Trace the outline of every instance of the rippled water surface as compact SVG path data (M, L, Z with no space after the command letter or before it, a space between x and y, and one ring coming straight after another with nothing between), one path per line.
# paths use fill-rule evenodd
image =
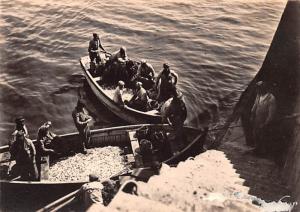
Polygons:
M178 85L184 94L188 109L187 125L200 126L204 119L216 120L226 116L228 110L237 99L241 91L253 77L261 66L287 1L277 0L253 0L249 1L235 0L218 1L206 0L166 0L162 1L130 0L97 1L93 0L51 0L47 1L37 0L1 0L0 41L1 62L0 67L0 102L1 106L0 117L0 130L1 144L6 143L8 136L14 128L14 118L18 115L24 115L32 138L36 137L36 130L45 120L51 120L57 133L71 132L75 130L71 115L79 94L88 96L90 100L88 108L95 119L95 126L110 126L122 124L119 120L105 109L102 105L92 101L88 90L83 89L83 80L81 68L78 61L80 57L86 55L88 43L92 32L98 32L107 51L115 51L122 45L127 47L129 57L136 59L146 58L152 64L157 72L161 71L163 62L168 62L180 76Z

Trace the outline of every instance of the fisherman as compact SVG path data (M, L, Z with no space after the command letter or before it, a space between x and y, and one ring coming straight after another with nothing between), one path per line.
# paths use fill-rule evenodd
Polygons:
M169 65L165 63L164 65L163 63L163 69L156 79L156 82L155 87L157 88L158 92L157 99L159 102L163 102L167 100L172 97L172 87L176 85L177 84L178 76L174 71L170 70L170 69ZM160 82L160 86L159 84Z
M142 87L142 83L140 82L136 82L136 89L133 96L129 102L128 101L128 106L134 108L134 109L142 111L146 111L147 110L148 102L148 98L146 90Z
M81 138L80 146L81 152L85 154L87 153L86 148L87 145L88 147L90 140L90 128L88 123L92 120L92 117L88 115L88 114L85 108L85 104L81 101L83 100L78 100L77 105L73 112L72 111L72 115L75 125L79 132L79 134Z
M165 110L161 111L162 115L162 120L164 124L167 121L170 126L174 129L175 134L175 138L173 143L171 143L171 147L174 154L178 153L183 147L185 145L186 139L183 126L187 116L187 110L184 102L182 93L176 89L175 85L172 90L172 99L168 100L162 108Z
M83 185L82 186L78 192L77 194L77 198L83 202L86 210L87 209L92 206L90 205L97 204L103 204L103 200L101 192L102 192L103 186L101 182L99 182L99 180L98 176L94 174L90 174L89 177L89 182Z
M266 145L267 147L267 142L269 135L269 128L271 123L273 122L276 111L276 100L274 95L268 90L267 83L262 81L256 82L256 92L257 92L255 101L253 106L251 110L251 116L250 118L253 129L252 134L253 132L253 137L255 146L254 153L260 155L265 154L267 150Z
M38 152L42 155L46 155L58 152L59 150L59 143L58 145L59 140L59 136L58 136L50 130L52 126L52 125L51 121L47 121L38 129L38 133L37 142Z
M33 143L30 139L25 137L25 133L22 131L18 131L16 134L16 139L14 143L12 145L10 149L10 153L12 156L16 161L16 168L19 173L20 173L22 180L33 180L33 181L38 179L38 172L36 164L36 158L35 160L36 152L35 147Z
M15 142L16 138L16 134L20 131L22 131L23 132L25 137L29 137L28 131L26 126L25 124L25 120L23 116L20 116L15 119L16 126L14 132L12 133L12 137L10 141L10 145Z
M96 59L96 63L99 64L100 60L100 56L99 53L100 49L104 51L105 52L106 52L103 47L101 43L100 39L97 33L93 33L93 39L89 41L89 46L88 50L90 59L93 64L95 59Z
M124 101L122 96L123 94L125 83L123 81L119 81L118 83L118 87L116 89L113 97L113 101L119 105L122 106L124 106Z
M154 80L155 73L154 69L151 64L146 61L147 60L142 60L139 66L138 65L137 76L137 80L143 83L143 87L147 90L152 88L155 83Z
M11 149L12 146L16 140L16 136L19 131L23 132L25 137L28 138L29 138L29 136L27 128L25 124L25 120L23 116L20 116L16 118L15 121L16 124L15 129L11 136L11 139L9 141L9 148ZM9 168L8 166L7 174L9 175L12 173L10 173L14 164L11 162L16 159L14 158L13 154L11 154L10 159Z

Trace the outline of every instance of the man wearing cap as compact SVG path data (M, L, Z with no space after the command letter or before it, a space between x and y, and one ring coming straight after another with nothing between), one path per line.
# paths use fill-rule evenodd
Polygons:
M276 101L275 97L272 93L268 91L267 83L262 81L260 81L256 83L256 91L257 93L255 101L253 106L251 110L251 124L253 127L253 136L255 147L255 148L254 152L258 154L264 154L266 151L266 142L268 135L268 126L273 122L276 111Z
M19 131L24 133L24 136L27 138L29 138L28 132L27 128L25 124L25 120L23 116L20 116L15 119L16 126L14 131L11 135L11 139L9 141L9 147L11 152L10 161L8 169L7 174L10 174L10 172L14 164L13 165L12 161L15 160L15 155L13 153L12 147L16 140L16 136Z
M38 178L38 173L36 165L36 158L35 160L36 152L35 147L33 143L30 139L26 138L24 132L19 130L16 134L16 140L12 145L10 149L10 152L16 162L16 167L23 180L37 180Z
M90 40L89 44L89 48L88 49L89 55L91 62L95 62L94 61L96 58L96 63L99 64L100 60L99 50L101 49L105 52L106 52L103 47L100 41L100 40L99 36L95 33L93 33L93 38L94 39Z
M14 132L12 133L12 137L10 141L10 146L16 139L16 135L18 131L22 131L23 132L25 137L29 137L27 128L25 124L25 119L21 116L15 119L16 126Z
M80 143L80 148L82 153L86 154L87 153L86 148L87 145L88 147L90 140L90 129L88 124L92 119L92 117L88 115L88 114L85 108L85 104L81 101L83 100L78 100L77 105L72 113L72 115L75 125L79 132L79 134L82 140Z
M130 101L129 100L128 106L133 108L137 110L144 111L148 110L147 109L148 101L149 100L147 94L146 90L142 87L142 83L140 82L136 82L136 89L134 94Z
M167 100L172 97L172 87L176 85L177 84L178 76L174 71L170 70L170 69L169 65L165 63L164 65L163 63L163 69L160 73L156 79L156 87L158 91L157 99L159 102L163 102Z
M90 174L89 177L89 183L84 184L80 189L77 194L77 198L78 198L83 202L86 209L87 209L93 205L94 204L103 204L102 193L103 186L101 182L99 182L99 177L94 174Z
M46 155L57 152L58 150L58 144L57 144L59 136L58 136L49 130L52 126L52 125L51 121L47 121L38 129L38 133L37 142L38 152L42 155Z
M113 101L119 105L122 106L124 106L124 101L122 97L124 89L125 83L123 81L119 81L118 83L118 87L116 89L113 97Z

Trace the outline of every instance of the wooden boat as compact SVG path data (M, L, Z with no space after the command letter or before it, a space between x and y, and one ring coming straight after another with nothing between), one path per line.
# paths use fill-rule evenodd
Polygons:
M0 184L1 194L6 194L1 196L1 207L6 210L11 210L23 208L27 208L35 210L48 203L79 188L83 184L87 181L51 182L46 179L38 182L13 180L5 177L6 172L8 155L8 146L4 146L0 148L0 160L1 176ZM143 125L133 125L91 130L91 138L90 147L116 146L127 149L126 158L129 158L128 163L135 164L138 157L135 151L139 146L139 142L135 136L136 131L144 127L146 127L152 130L161 130L165 132L168 138L172 139L174 132L170 126L166 125L145 124ZM186 159L191 156L194 156L200 153L206 136L207 130L198 129L190 127L183 127L189 143L180 153L174 156L172 155L165 155L163 159L162 157L160 161L169 164L174 164ZM80 141L78 133L69 133L61 136L61 143L66 152L72 150Z
M161 118L160 114L158 110L153 110L145 112L140 111L134 109L127 106L123 107L121 107L112 100L113 96L113 90L106 89L101 85L98 83L101 81L101 77L93 77L89 70L90 70L90 60L88 56L84 57L83 56L80 60L81 65L87 81L93 92L99 101L105 106L113 113L117 116L129 123L133 124L152 123L161 123Z

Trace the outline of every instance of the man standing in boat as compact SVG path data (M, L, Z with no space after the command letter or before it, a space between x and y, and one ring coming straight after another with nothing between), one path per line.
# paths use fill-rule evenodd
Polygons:
M94 39L90 40L89 44L89 48L88 49L89 55L91 62L95 62L94 61L96 58L96 62L98 65L100 61L100 57L99 53L100 49L104 51L102 52L106 52L103 47L100 40L99 36L95 33L93 33L93 38Z
M186 120L187 116L187 110L185 104L183 100L183 96L181 92L177 90L175 86L174 86L171 91L173 98L168 100L163 106L161 111L162 115L162 119L163 123L168 122L169 125L173 128L175 133L175 137L174 142L171 143L171 147L173 152L173 154L175 154L180 151L185 144L186 142L186 136L184 133L184 121Z
M165 63L164 65L163 63L163 69L156 79L156 85L158 92L157 98L158 102L163 102L167 100L172 97L172 87L176 85L177 84L178 76L174 71L171 71L169 65Z
M23 116L20 116L15 119L16 126L11 138L9 142L10 151L14 151L12 149L12 147L16 140L16 136L18 132L23 132L25 137L28 138L29 138L29 136L27 128L25 124L25 120ZM11 156L10 161L7 173L8 173L9 175L13 165L12 161L16 159L14 157L12 153Z
M37 180L38 178L38 171L37 169L35 155L36 157L36 150L34 145L32 141L29 139L25 137L25 133L22 131L18 131L16 134L16 139L14 143L12 145L10 151L11 156L15 159L17 172L21 175L22 180Z
M86 148L87 145L88 147L90 140L90 128L88 124L92 119L92 117L88 115L88 114L85 108L85 104L81 101L83 100L78 100L77 105L75 109L72 113L72 115L76 128L78 129L81 140L80 145L81 152L85 154L87 153Z

